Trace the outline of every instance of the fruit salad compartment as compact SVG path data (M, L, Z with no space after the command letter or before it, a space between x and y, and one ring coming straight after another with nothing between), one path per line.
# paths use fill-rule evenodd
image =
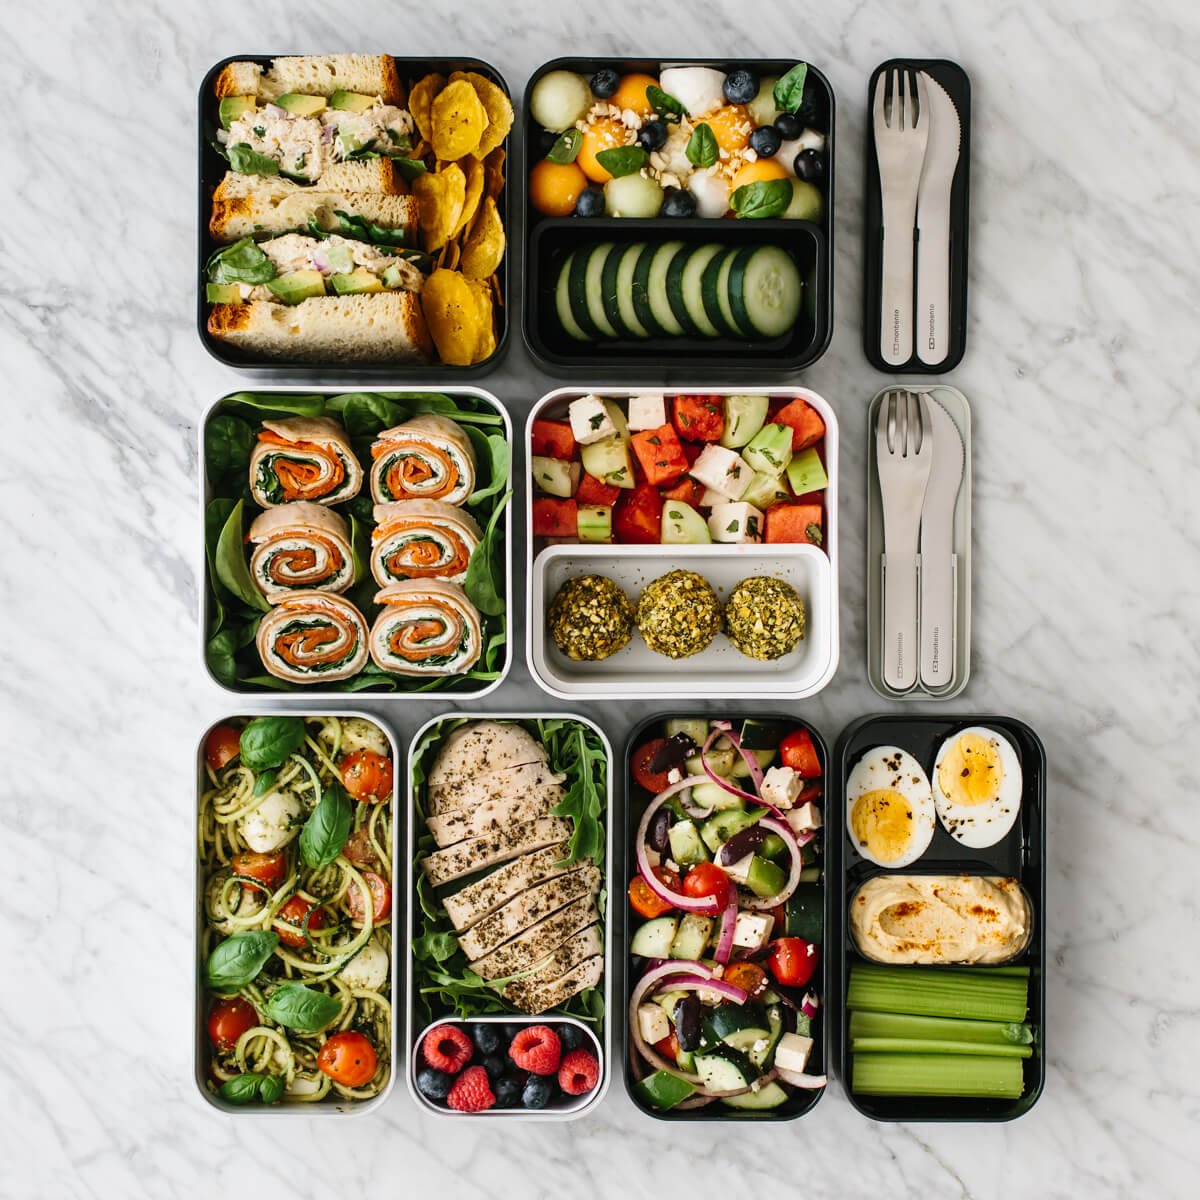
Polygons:
M850 1102L867 1116L879 1121L1009 1121L1026 1113L1039 1099L1045 1078L1045 832L1046 764L1042 741L1027 724L1005 715L867 716L847 727L835 747L829 825L842 831L831 840L831 853L841 852L840 1024L837 1032L839 1068ZM864 885L880 886L894 877L989 877L1015 881L1012 891L1029 907L1029 928L1012 955L995 959L996 965L906 964L885 966L903 985L902 971L954 979L971 972L1028 975L1027 1013L1023 1021L1013 1018L1008 1032L1027 1026L1030 1054L1022 1060L1020 1096L912 1095L856 1092L851 1032L857 1009L849 983L855 968L878 966L857 947L852 926L853 900ZM914 839L885 867L856 849L855 840L872 835L853 824L855 799L880 785L880 771L901 783L899 789L911 817L904 837ZM994 797L975 803L969 794L944 796L937 767L965 743L959 740L976 733L997 735L1010 758ZM912 1016L891 1017L902 1006L871 1001L860 1015L873 1025L896 1024L897 1029L871 1029L869 1033L903 1036L898 1026ZM936 1006L919 1019L935 1018L918 1036L938 1038ZM895 770L912 764L886 756L896 748L911 756L921 771ZM982 1021L962 1021L987 1040ZM969 845L996 837L987 827L1006 830L989 845ZM966 781L971 769L969 754L958 774ZM905 1048L916 1057L922 1048L916 1041ZM988 1047L979 1045L965 1054L985 1055ZM936 1056L944 1063L962 1050Z
M625 1087L632 1101L647 1115L663 1121L789 1121L809 1113L823 1095L831 1057L829 1040L836 1022L825 1019L835 976L837 893L827 876L826 780L832 761L821 735L804 720L772 710L725 716L737 741L765 773L773 767L794 780L787 799L751 778L748 761L728 737L722 740L711 709L658 715L639 724L630 735L625 758L626 795L620 937L625 957ZM685 913L678 919L642 878L637 840L647 812L668 774L653 775L662 762L643 759L649 743L682 736L701 737L706 767L693 755L677 775L712 771L733 786L791 805L783 814L807 833L797 834L803 868L788 899L772 910L746 912L741 909L790 885L780 833L763 833L754 820L771 812L729 792L710 774L703 806L713 800L713 815L700 824L679 819L678 793L660 806L643 833L650 850L659 813L672 811L658 867L648 853L646 860L662 885L664 868L678 867L684 896L704 894L687 883L689 875L735 857L750 867L744 879L733 862L728 882L737 881L739 918L728 964L721 968L721 920ZM746 983L749 1000L733 1006L722 996L698 992L701 1002L700 1047L686 1051L678 1039L679 1004L664 984L669 1033L650 1047L657 1053L675 1056L680 1071L699 1068L693 1061L704 1052L728 1059L734 1070L767 1072L751 1089L743 1089L737 1079L714 1080L736 1094L729 1101L705 1098L641 1061L633 1029L642 1018L631 1003L644 975L676 958L707 964L720 981ZM652 951L653 926L675 919L678 923L660 958L634 956L635 942ZM774 1060L786 1029L796 1029L787 1046L788 1067ZM808 1038L806 1062L794 1057L796 1047ZM756 974L758 983L734 975L735 969ZM756 850L733 845L750 837ZM742 943L764 940L757 949L745 949ZM687 803L701 804L694 787Z

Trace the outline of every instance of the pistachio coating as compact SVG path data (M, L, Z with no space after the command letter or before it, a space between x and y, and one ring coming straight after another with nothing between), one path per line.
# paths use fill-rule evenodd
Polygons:
M727 635L736 648L745 656L764 661L776 659L794 650L805 635L805 608L802 600L794 588L783 580L769 577L750 577L738 583L729 597L725 612Z
M651 650L676 659L690 656L707 649L722 626L722 608L718 598L708 581L694 571L675 570L653 581L642 592L637 608L637 625L642 637Z
M548 623L550 634L558 648L571 659L578 661L600 661L614 654L629 642L634 618L634 607L628 596L612 579L598 575L586 575L573 578L564 583L552 600L548 612Z

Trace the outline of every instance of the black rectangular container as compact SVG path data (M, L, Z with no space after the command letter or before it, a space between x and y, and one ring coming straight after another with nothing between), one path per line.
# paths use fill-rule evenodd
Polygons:
M1045 915L1046 850L1045 845L1046 760L1042 741L1028 725L1009 716L924 714L869 715L847 727L835 747L834 794L830 799L827 825L838 824L839 836L828 838L829 852L840 856L837 923L839 939L837 1058L847 1097L860 1112L877 1121L1005 1122L1026 1114L1040 1098L1045 1078L1046 956ZM1021 761L1023 782L1021 810L1014 828L995 846L974 850L954 840L938 820L928 850L915 864L894 871L905 874L991 874L1017 878L1033 904L1033 930L1028 946L1010 964L1030 967L1028 1019L1035 1027L1034 1055L1024 1061L1025 1092L1018 1100L960 1097L920 1097L857 1095L852 1091L848 1031L849 1014L845 1002L850 966L863 960L851 940L847 911L851 895L869 878L890 872L859 856L845 832L846 784L851 769L864 753L877 746L897 746L911 753L932 778L934 759L943 740L969 725L992 728L1012 742Z
M515 233L512 210L510 178L515 165L512 134L501 144L505 150L505 184L498 201L506 238L506 252L498 270L502 294L495 307L498 315L495 352L482 362L464 366L408 361L358 365L335 361L321 362L258 358L213 339L206 328L209 310L204 287L205 264L219 245L209 232L212 195L224 174L227 166L210 141L219 125L213 91L214 80L230 62L252 61L267 67L278 54L234 54L213 64L201 82L198 101L198 159L197 326L201 342L213 357L230 366L254 371L286 371L315 376L331 370L350 377L437 380L460 382L488 374L497 366L506 351L509 338L510 264ZM500 72L484 60L464 57L393 57L405 85L434 71L448 77L454 71L475 71L496 83L511 98L511 90Z
M887 373L945 374L958 366L966 347L971 119L971 82L962 67L949 60L911 59L896 58L881 63L871 75L867 89L863 234L864 238L863 335L865 356L876 369ZM951 332L948 357L938 365L927 365L918 358L915 349L918 327L914 311L914 354L905 364L893 365L884 361L880 351L883 235L881 186L873 130L872 111L876 82L883 73L894 69L926 72L943 87L957 108L961 127L959 158L952 183L950 225L950 304Z
M642 59L566 57L545 63L535 71L525 89L523 117L522 222L526 235L522 328L530 351L542 366L561 375L580 365L607 378L629 369L665 372L699 363L718 364L727 375L801 370L819 359L830 343L833 319L833 237L835 125L835 97L827 78L810 63L807 76L820 90L822 115L826 117L826 177L822 184L825 201L821 222L776 219L730 220L696 218L549 218L538 213L529 202L528 173L542 155L543 130L531 119L529 99L536 82L551 70L570 70L589 77L601 68L658 75L663 68L680 64L728 71L743 66L761 75L784 75L798 59ZM716 241L738 244L778 243L794 256L805 284L802 320L788 336L766 341L688 337L577 342L559 329L553 319L553 288L558 268L566 254L583 240L624 244L655 237L698 243Z
M621 1022L625 1089L632 1103L647 1116L667 1122L744 1122L765 1123L790 1121L805 1115L814 1108L828 1088L796 1093L783 1107L762 1112L727 1109L714 1104L698 1109L657 1111L643 1106L635 1096L628 1008L632 985L628 949L632 935L628 888L638 872L633 838L647 802L652 797L632 780L632 756L654 728L669 718L714 720L713 704L707 713L694 710L662 713L642 721L631 731L625 753L622 821L623 845L613 856L620 862L620 894L610 893L609 904L619 906L619 957L613 956L621 1008L618 1018ZM822 839L824 880L824 924L821 960L815 980L819 980L819 1008L812 1022L813 1048L808 1071L816 1075L829 1072L831 1027L837 1022L826 1018L832 1010L833 960L840 896L834 858L839 840L825 833ZM778 722L808 731L819 756L825 784L821 805L825 831L838 825L829 818L833 763L821 734L808 722L787 712L741 710L727 714L735 721L749 719Z

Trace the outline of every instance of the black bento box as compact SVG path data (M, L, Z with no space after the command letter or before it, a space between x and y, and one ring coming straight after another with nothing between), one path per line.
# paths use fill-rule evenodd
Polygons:
M807 78L818 87L819 108L825 124L827 174L823 182L824 205L821 222L777 219L548 217L537 212L530 203L528 181L531 169L543 155L543 131L532 118L529 100L540 77L554 70L569 70L589 77L601 69L654 74L673 65L708 67L728 72L743 66L761 75L785 75L797 59L639 59L564 57L542 64L530 78L523 97L522 225L526 235L522 327L526 343L538 363L559 375L581 365L604 377L629 369L662 374L674 367L710 364L732 378L745 373L797 371L813 364L826 351L832 335L833 307L835 97L828 79L810 63ZM779 244L795 259L804 283L802 316L789 334L765 341L680 336L579 342L563 332L554 316L554 284L565 256L582 241L609 241L624 245L657 237L699 244L712 241L741 245Z
M212 144L218 124L213 88L216 77L228 63L250 61L267 67L279 54L234 54L217 61L205 75L200 85L198 101L198 222L196 279L197 299L197 327L202 344L214 358L230 366L245 370L272 371L285 370L314 375L333 369L347 376L438 379L453 383L480 377L493 371L507 350L510 323L507 309L512 302L510 264L514 242L511 176L517 165L512 133L501 143L506 152L504 186L497 201L506 237L505 253L497 272L502 292L495 306L497 315L496 350L485 360L465 367L438 362L402 361L367 364L254 357L210 336L207 326L209 307L205 292L205 268L209 257L220 245L209 232L213 192L226 171L225 161ZM406 85L434 71L448 77L454 71L474 71L492 80L512 99L511 89L499 71L483 59L460 57L410 57L392 56Z
M623 846L614 849L614 867L619 863L620 892L614 895L611 889L609 904L618 906L619 957L614 954L615 992L620 998L625 1091L634 1105L647 1116L668 1122L784 1122L804 1116L814 1108L828 1087L804 1092L798 1090L786 1104L768 1111L734 1110L715 1104L692 1110L654 1110L640 1103L634 1091L633 1057L628 1006L635 979L630 966L629 947L636 918L631 917L628 895L629 885L638 873L634 836L646 804L652 797L632 779L632 756L652 728L671 718L710 720L725 713L714 702L707 711L674 711L649 717L636 725L629 736L623 763L624 786L620 793L623 805L617 827L623 831ZM751 719L808 730L820 760L824 790L820 803L823 821L822 852L824 894L821 960L814 981L819 985L819 1006L812 1023L813 1050L807 1070L814 1074L829 1073L831 1020L826 1017L832 1010L831 988L835 978L832 959L840 893L831 853L836 853L837 836L830 837L829 828L838 829L829 812L832 761L823 737L810 723L791 714L774 711L739 711L726 714L734 722Z
M826 852L837 865L831 877L839 882L828 894L836 894L838 943L840 951L836 1000L841 1012L835 1035L839 1071L850 1103L867 1117L879 1121L1006 1122L1026 1114L1039 1099L1045 1082L1046 928L1046 759L1042 741L1028 725L1011 717L969 714L953 715L885 714L863 717L844 730L835 748L833 788L827 797L826 825L838 831L826 839ZM964 728L976 726L991 728L1013 743L1021 762L1023 784L1019 817L1010 832L993 846L974 850L956 841L937 819L929 849L911 866L891 869L900 874L959 874L1000 875L1017 879L1033 904L1032 935L1025 949L1008 964L1030 968L1028 1020L1035 1030L1034 1054L1024 1061L1024 1093L1017 1099L859 1095L853 1092L846 995L850 967L864 961L853 944L848 919L849 899L865 880L891 872L859 856L846 833L846 786L850 771L861 756L877 746L893 745L908 751L932 777L933 762L942 742Z

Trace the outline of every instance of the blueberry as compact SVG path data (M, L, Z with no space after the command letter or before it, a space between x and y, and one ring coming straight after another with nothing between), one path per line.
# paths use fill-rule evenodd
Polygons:
M524 1026L514 1023L508 1023L498 1027L501 1034L506 1043L511 1046L512 1041L520 1034Z
M749 140L750 146L760 158L770 157L776 154L782 142L782 136L775 126L769 125L756 128L752 133Z
M584 1032L576 1025L563 1025L558 1028L558 1032L563 1051L565 1053L578 1049L584 1044Z
M794 172L799 179L811 182L819 181L825 172L824 161L820 153L814 149L805 149L798 154L794 162Z
M757 77L751 71L740 69L727 74L724 80L723 87L724 96L729 103L746 104L754 100L757 95L759 86Z
M607 99L613 96L619 88L620 82L620 76L614 69L605 68L596 72L591 78L589 82L590 89L595 96L601 99Z
M637 137L638 143L645 151L650 152L660 149L666 142L668 135L668 128L666 122L661 119L656 118L647 121L640 127Z
M822 129L824 125L821 115L820 91L814 87L806 87L797 115L804 128Z
M445 1100L453 1084L453 1077L448 1073L432 1068L423 1068L417 1076L417 1086L422 1095L431 1100L440 1101Z
M558 139L559 134L546 130L542 130L538 138L541 156L544 157L552 148Z
M482 1064L486 1071L489 1079L493 1083L503 1076L508 1068L505 1059L498 1054L492 1054L483 1058Z
M486 1023L480 1023L473 1026L472 1034L475 1045L482 1056L490 1055L495 1053L499 1048L501 1041L501 1032L494 1024Z
M673 188L667 188L665 193L659 215L666 217L691 217L695 215L696 209L696 201L691 192L685 189Z
M523 1107L530 1109L543 1109L548 1105L553 1096L554 1084L548 1076L531 1076L525 1084L522 1095Z
M783 140L791 140L799 137L803 130L803 126L799 118L794 113L781 113L775 118L774 126Z
M493 1089L497 1107L506 1108L515 1107L520 1104L524 1085L522 1080L516 1076L506 1075L493 1084Z
M577 199L574 215L585 218L603 216L605 209L605 199L604 194L600 189L589 187L582 190Z

